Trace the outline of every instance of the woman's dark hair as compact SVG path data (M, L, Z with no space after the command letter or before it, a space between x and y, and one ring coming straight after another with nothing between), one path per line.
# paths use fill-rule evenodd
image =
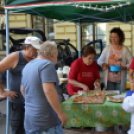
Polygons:
M118 27L114 27L110 32L110 34L115 33L117 33L120 39L119 44L119 45L123 45L123 43L125 40L125 36L123 31ZM111 44L111 40L109 38L109 40Z
M96 53L95 49L91 46L86 46L83 48L82 55L82 56L86 57L91 54L97 55L96 54Z

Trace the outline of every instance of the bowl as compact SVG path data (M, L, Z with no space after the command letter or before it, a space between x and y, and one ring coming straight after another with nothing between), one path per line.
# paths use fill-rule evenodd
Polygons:
M118 72L121 71L121 66L119 65L110 65L110 71L114 72Z

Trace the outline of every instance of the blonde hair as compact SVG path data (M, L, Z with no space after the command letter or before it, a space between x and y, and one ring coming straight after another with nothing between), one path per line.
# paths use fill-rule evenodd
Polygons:
M51 57L53 52L55 52L57 49L57 44L53 41L45 41L41 46L40 50L38 50L38 55L41 55L47 57Z

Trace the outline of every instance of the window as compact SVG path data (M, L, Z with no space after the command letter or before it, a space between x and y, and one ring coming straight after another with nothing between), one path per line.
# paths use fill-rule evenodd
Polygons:
M103 48L106 46L106 23L97 23L99 24L94 24L86 25L82 26L82 47L83 47L89 43L90 42L94 40L100 39L102 40ZM93 45L97 53L100 53L100 44L97 43L92 45L92 47Z
M54 27L53 22L42 17L38 16L32 16L32 20L33 28L36 29L42 30L44 32L47 39L54 39Z
M45 19L45 34L47 39L54 39L54 27L53 22L49 21L50 20Z
M82 26L82 47L83 47L89 43L89 42L93 41L93 25L86 25Z
M95 25L95 39L101 39L103 44L103 47L106 46L106 23L99 23Z

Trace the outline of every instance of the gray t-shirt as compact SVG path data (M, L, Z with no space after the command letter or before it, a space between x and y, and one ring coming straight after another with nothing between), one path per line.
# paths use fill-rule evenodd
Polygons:
M28 63L23 70L22 75L22 82L21 82L24 87L25 91L25 123L24 121L25 130L29 132L30 133L37 131L44 130L49 128L54 127L61 124L61 122L57 114L53 109L47 99L43 90L42 83L48 82L52 82L55 83L55 87L57 91L58 95L59 93L59 91L58 86L59 82L56 71L54 66L49 60L41 59L35 59Z

